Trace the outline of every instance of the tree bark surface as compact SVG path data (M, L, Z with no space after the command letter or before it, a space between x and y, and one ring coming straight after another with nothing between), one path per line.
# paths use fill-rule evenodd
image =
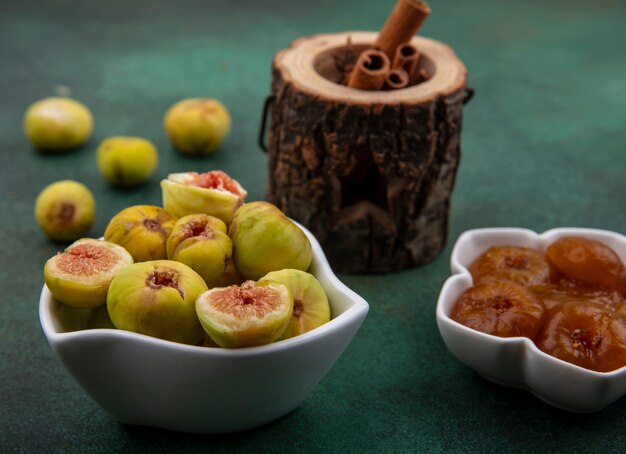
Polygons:
M272 95L274 99L269 130L269 178L267 198L290 216L308 227L319 240L335 271L351 273L383 273L416 266L433 260L446 244L450 201L460 157L460 138L466 75L465 67L447 45L416 36L413 41L422 55L420 65L433 76L419 85L400 90L371 92L348 88L334 82L341 79L342 68L336 63L350 52L366 47L375 40L375 33L352 32L299 39L288 49L277 54L273 62Z

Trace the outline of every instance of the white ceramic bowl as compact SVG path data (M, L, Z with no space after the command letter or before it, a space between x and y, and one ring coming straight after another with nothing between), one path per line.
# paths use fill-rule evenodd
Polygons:
M468 269L470 264L489 247L497 245L527 246L541 251L558 238L569 235L578 235L601 241L615 250L626 263L626 236L603 230L576 228L557 228L539 234L529 230L516 228L488 228L467 231L460 236L452 251L451 266L453 274L444 284L439 296L436 313L438 328L445 343L454 356L486 378L503 385L527 389L539 398L556 407L578 413L587 413L597 411L626 394L626 367L607 373L594 372L558 359L540 351L529 338L503 338L476 331L452 320L449 316L455 302L462 292L472 285L472 278Z
M365 300L341 283L333 273L318 242L309 231L301 227L311 241L314 256L311 271L318 279L327 293L331 307L331 320L319 328L294 338L259 347L236 349L222 349L184 345L126 331L111 329L86 329L106 308L75 310L68 308L54 300L45 285L41 294L39 312L41 324L51 347L72 376L95 401L120 422L194 433L225 433L249 429L272 421L290 412L300 405L339 358L365 319L369 307Z

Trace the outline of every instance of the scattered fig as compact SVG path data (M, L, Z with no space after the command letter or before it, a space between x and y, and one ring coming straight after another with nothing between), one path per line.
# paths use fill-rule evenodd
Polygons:
M130 252L135 262L167 259L166 242L177 220L178 219L160 207L149 205L137 205L126 208L114 216L110 221L104 233L104 239L122 246Z
M84 237L94 221L95 213L95 200L93 194L84 184L71 180L63 180L51 184L44 188L38 196L35 203L35 219L42 230L52 239L58 241L71 241Z
M27 137L35 147L43 151L62 151L78 147L88 140L93 130L93 116L87 107L80 102L67 98L53 97L40 100L32 104L27 110L24 117L24 127Z
M207 288L206 283L196 272L182 263L166 260L157 260L138 263L125 267L116 274L111 283L107 298L107 307L112 322L117 328L180 343L200 345L205 334L195 312L195 301Z
M222 171L217 170L204 173L191 172L170 174L167 179L161 181L163 205L166 210L177 217L182 217L186 215L202 213L216 217L229 224L234 212L241 206L248 192L235 180Z
M195 214L182 217L176 222L168 239L166 245L168 259L178 261L189 266L201 276L210 288L216 285L225 272L227 265L231 261L232 249L232 243L226 232L227 228L225 223L219 219L205 214Z
M174 146L182 153L192 155L209 155L215 151L229 133L231 123L230 116L224 105L217 100L197 98L183 100L170 107L164 119L164 128Z
M211 289L199 296L196 302L196 311L199 319L205 331L219 346L228 348L249 347L271 343L280 337L286 328L292 315L293 305L293 299L289 290L285 285L269 281L260 282L246 281L240 287L236 286Z
M511 281L488 281L476 285L467 289L457 300L450 316L454 320L478 331L502 337L527 337L534 340L543 320L544 308L541 302L526 288Z
M158 152L154 145L148 140L138 137L130 137L118 136L105 139L97 149L97 163L101 174L113 185L126 187L140 184L149 179L156 169L158 164Z
M270 272L288 268L307 271L312 261L312 250L310 242L302 230L279 209L270 203L258 201L245 204L235 212L228 231L233 243L233 259L238 270L245 279L258 279Z
M493 246L486 251L473 262L470 269L475 284L488 280L510 280L524 286L535 285L539 285L548 282L550 275L550 266L544 256L539 252L526 247L510 246Z
M75 242L60 253L49 259L44 266L44 278L47 286L54 298L60 302L73 307L82 308L88 308L103 305L106 301L107 291L114 276L118 271L133 262L131 255L121 246L109 242L85 238Z
M330 320L330 308L327 296L318 280L311 274L300 270L290 269L284 269L266 274L260 281L271 281L280 283L286 285L289 289L292 295L294 302L293 312L289 323L279 340L291 338L312 330L324 324Z

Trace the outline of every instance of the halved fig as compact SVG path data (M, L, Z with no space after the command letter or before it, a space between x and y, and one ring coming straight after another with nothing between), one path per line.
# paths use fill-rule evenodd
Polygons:
M85 238L76 241L64 250L48 260L44 267L44 278L48 288L56 300L73 307L82 308L89 308L103 305L106 301L107 291L114 276L122 268L133 263L132 257L123 247L106 241Z
M527 247L509 246L493 246L483 253L471 264L470 269L475 284L489 280L509 280L525 286L542 284L548 281L550 277L550 267L548 262L541 253Z
M289 324L279 340L291 338L312 330L324 324L330 320L331 311L326 293L317 279L311 274L300 270L292 269L284 269L266 274L260 281L272 281L284 284L289 288L294 300L294 306L292 315Z
M198 296L207 290L206 282L194 271L183 263L167 260L156 260L136 263L121 270L112 280L107 297L107 307L112 322L117 328L176 342L197 345L202 341L204 334L195 311L195 301Z
M244 205L236 211L228 230L233 243L233 259L237 268L243 277L247 279L258 279L269 272L289 268L307 271L312 261L312 247L304 232L278 208L272 204L260 201L256 201Z
M191 214L204 213L218 218L228 224L237 208L243 204L247 192L239 183L224 172L219 170L203 173L191 172L170 174L167 179L161 180L161 185L164 208L173 215L180 217Z
M502 337L526 337L534 340L540 327L544 314L544 308L541 302L527 289L510 281L489 281L468 288L457 300L450 316L454 320L471 328L485 333Z
M626 294L626 267L614 250L602 243L588 238L577 236L567 236L559 239L549 245L546 252L547 258L556 268L568 277L587 284L594 285L607 290L615 290Z
M178 219L162 208L150 205L135 205L122 210L111 219L104 233L104 239L122 246L130 252L136 262L167 259L166 242L177 220Z
M224 222L217 218L204 214L194 214L181 217L175 225L167 241L167 253L168 259L178 261L189 266L202 277L210 288L216 285L224 273L231 260L232 250L232 243L226 232L227 228Z
M285 285L269 281L260 282L246 281L240 287L234 286L210 289L198 297L196 304L196 311L199 319L205 331L219 346L229 348L249 347L272 343L282 335L290 320L293 309L293 298L289 290Z

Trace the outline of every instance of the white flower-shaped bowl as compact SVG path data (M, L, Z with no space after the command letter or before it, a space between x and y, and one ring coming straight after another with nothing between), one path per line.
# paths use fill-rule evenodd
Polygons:
M479 255L491 246L502 245L525 246L544 251L548 245L561 237L571 235L582 236L603 242L618 253L622 261L626 262L626 237L617 233L602 230L577 228L557 228L539 234L530 230L515 228L488 228L465 231L459 238L452 251L451 260L452 276L445 281L439 296L436 312L436 319L440 333L447 347L458 360L475 370L487 379L506 386L526 389L542 400L556 407L578 413L589 413L599 410L626 394L626 367L606 373L591 371L553 357L539 350L529 338L503 338L476 331L452 320L450 315L457 298L473 284L469 266Z
M327 293L331 307L331 320L319 328L294 338L259 347L236 349L225 349L184 345L126 331L113 329L88 329L106 308L74 310L58 303L43 285L39 309L40 321L50 346L76 381L99 405L120 422L194 433L224 433L244 430L268 423L292 411L303 402L342 354L365 319L369 307L366 301L339 281L332 271L318 242L308 230L300 226L311 242L314 256L310 272L316 276Z

